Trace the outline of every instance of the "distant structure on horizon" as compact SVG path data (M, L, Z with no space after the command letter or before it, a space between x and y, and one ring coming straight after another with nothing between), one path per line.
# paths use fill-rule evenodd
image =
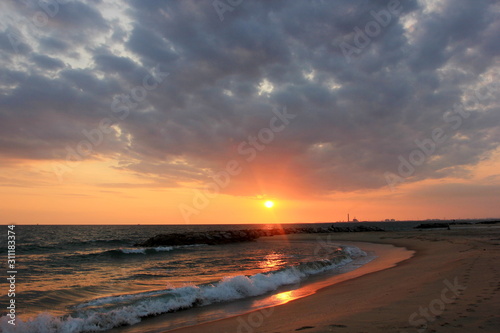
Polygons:
M353 219L352 221L350 219L350 215L348 212L347 217L347 222L354 222L359 222L358 219L354 218Z
M394 222L397 220L393 219L385 219L385 222Z

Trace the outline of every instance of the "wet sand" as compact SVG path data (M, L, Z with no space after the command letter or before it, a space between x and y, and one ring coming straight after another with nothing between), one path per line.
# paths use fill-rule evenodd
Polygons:
M312 295L291 301L285 304L255 311L241 315L202 324L169 331L177 333L208 332L270 332L279 333L292 332L399 332L499 332L500 325L500 227L494 225L474 228L452 227L452 230L436 230L393 232L350 233L332 234L331 238L342 243L350 241L390 244L416 251L411 259L403 261L395 266L359 276L345 276L335 284L323 288ZM293 235L293 237L307 237L307 235ZM361 273L364 266L354 272Z

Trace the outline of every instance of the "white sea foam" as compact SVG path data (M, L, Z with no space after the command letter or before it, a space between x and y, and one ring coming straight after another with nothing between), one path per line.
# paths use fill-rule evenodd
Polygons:
M192 244L194 245L190 245L168 246L161 246L150 248L123 248L119 249L120 252L124 254L145 254L153 252L165 252L183 248L196 247L206 245L204 244ZM111 252L113 251L117 251L115 250L111 250Z
M342 246L342 248L343 252L347 254L350 257L354 258L367 256L367 253L356 247L350 246Z
M158 247L154 247L155 251L160 252L166 251L170 251L174 249L174 247L170 246L160 246Z
M273 291L282 286L296 283L311 275L342 266L361 256L366 256L366 253L355 247L343 247L343 254L332 259L305 263L275 271L247 276L241 275L230 277L226 277L214 284L195 286L187 286L144 293L106 297L84 303L74 308L78 309L78 314L74 317L70 316L61 318L45 313L26 321L18 319L15 326L8 324L9 318L5 316L0 319L0 327L4 333L75 333L104 331L118 326L134 324L140 322L143 317L180 310L198 305L206 305L214 303L235 300L264 294Z
M125 254L146 254L146 249L142 248L138 248L140 249L120 249L121 252Z

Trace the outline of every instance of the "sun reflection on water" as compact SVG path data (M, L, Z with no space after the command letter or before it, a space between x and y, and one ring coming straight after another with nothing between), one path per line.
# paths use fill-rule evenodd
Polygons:
M276 300L279 301L279 304L283 304L288 302L296 298L296 296L294 296L294 291L287 291L275 295Z
M274 252L264 256L263 260L258 263L259 268L269 270L273 270L277 269L286 265L285 255L281 253L275 252Z

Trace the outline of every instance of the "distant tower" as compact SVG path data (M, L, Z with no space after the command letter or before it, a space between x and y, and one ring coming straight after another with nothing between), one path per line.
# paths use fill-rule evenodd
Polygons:
M347 221L348 223L350 220L349 214L348 212Z

